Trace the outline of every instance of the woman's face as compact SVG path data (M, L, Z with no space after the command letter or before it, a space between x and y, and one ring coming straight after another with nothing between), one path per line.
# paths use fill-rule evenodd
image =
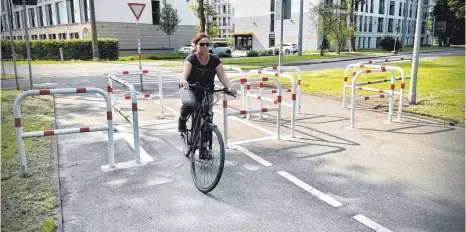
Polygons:
M203 38L197 43L196 47L197 45L197 51L200 53L207 53L209 52L210 40L207 38Z

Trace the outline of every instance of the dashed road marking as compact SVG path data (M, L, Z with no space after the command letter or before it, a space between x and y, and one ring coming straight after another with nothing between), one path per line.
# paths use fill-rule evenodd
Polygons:
M392 232L392 231L373 221L365 216L361 214L357 214L359 215L356 215L352 218L354 219L368 227L377 232Z
M300 180L288 173L284 171L278 171L277 173L300 187L315 196L329 204L334 207L339 207L343 205L343 204L331 197L321 192L315 188Z
M266 167L274 166L273 165L273 164L263 159L257 155L242 147L238 145L233 145L235 146L231 146L232 148L237 150L243 153L261 164Z

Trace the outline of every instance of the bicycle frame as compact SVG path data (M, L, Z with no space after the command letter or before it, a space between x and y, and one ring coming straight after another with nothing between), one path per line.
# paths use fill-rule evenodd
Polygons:
M214 95L205 91L205 95L201 103L189 117L193 116L191 126L191 135L188 139L188 145L195 147L198 141L204 141L204 136L207 136L209 143L209 148L212 149L212 139L207 135L203 135L203 133L198 133L202 131L202 127L207 123L211 123L213 119L213 113L211 113L209 109L210 107L209 95ZM204 153L204 147L202 142L200 148L200 154ZM196 151L193 148L191 152Z

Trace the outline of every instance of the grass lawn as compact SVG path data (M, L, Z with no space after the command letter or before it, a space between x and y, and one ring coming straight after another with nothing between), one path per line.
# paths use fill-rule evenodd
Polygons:
M235 58L222 58L222 63L227 64L234 64L238 65L243 64L252 64L256 65L263 63L278 63L278 56L267 56L263 57L257 57ZM284 56L284 61L287 62L297 61L304 60L313 60L333 58L350 57L354 56L363 55L364 54L354 53L343 53L339 55L335 53L327 53L323 56L318 55L320 54L310 54L301 56L293 55L288 55Z
M10 90L1 90L1 143L2 147L1 160L1 180L2 184L1 193L2 199L1 206L2 216L1 225L2 231L54 231L56 226L56 209L58 202L55 190L52 176L53 172L52 157L53 150L52 145L53 137L38 137L25 139L26 154L28 163L28 172L33 175L25 179L21 176L18 158L16 138L13 115L13 103L16 97L22 91ZM37 131L53 128L53 110L50 96L42 97L27 97L21 106L23 126L25 131Z
M417 105L409 105L407 99L410 87L408 79L405 89L405 104L404 111L442 119L455 122L464 125L465 115L465 56L457 56L455 57L421 60L418 72L417 93ZM333 69L329 70L324 70L307 72L303 72L303 92L319 95L329 96L341 99L343 86L344 69ZM358 82L389 78L389 74L385 73L372 73L358 77ZM398 66L403 68L407 76L411 76L411 62L406 62L402 63L393 63L392 66ZM380 83L366 86L373 88L389 89L389 83ZM358 96L376 95L377 93L365 91L357 91ZM388 105L381 100L365 101L367 103ZM289 80L283 79L284 86L289 88L290 84ZM396 90L399 90L400 81L396 81ZM290 73L294 76L297 77L297 73ZM346 93L350 96L350 90Z
M16 78L14 74L1 74L1 79L14 79ZM24 78L23 76L19 76L18 74L18 78Z

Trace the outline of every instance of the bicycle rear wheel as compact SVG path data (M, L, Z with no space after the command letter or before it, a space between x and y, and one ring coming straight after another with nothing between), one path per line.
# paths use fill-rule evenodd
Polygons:
M209 124L202 127L203 139L199 139L199 141L204 143L199 145L198 149L194 149L191 158L191 169L193 180L198 190L204 193L210 192L216 187L219 182L223 172L225 157L224 145L222 135L216 126Z

